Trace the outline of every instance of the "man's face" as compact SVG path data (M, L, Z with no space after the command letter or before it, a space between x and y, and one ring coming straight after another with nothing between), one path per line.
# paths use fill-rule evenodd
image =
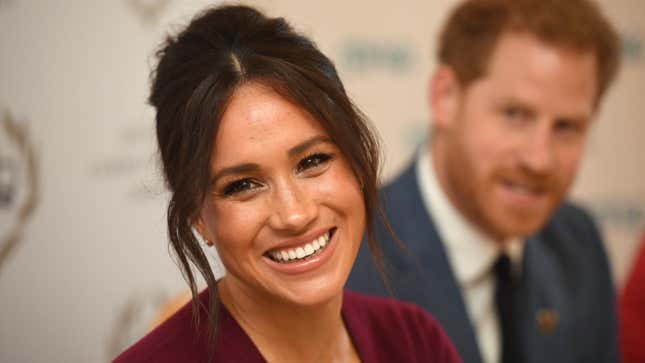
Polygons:
M434 74L432 102L436 136L433 145L433 156L439 181L451 201L461 213L491 237L498 240L532 234L542 226L565 195L573 181L583 151L589 125L594 112L597 88L596 73L596 61L593 53L582 53L551 46L526 33L509 32L501 36L489 62L487 72L465 88L460 87L451 71L445 67Z

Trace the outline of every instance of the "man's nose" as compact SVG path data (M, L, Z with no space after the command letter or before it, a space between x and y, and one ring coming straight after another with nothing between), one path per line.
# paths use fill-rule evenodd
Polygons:
M554 155L553 132L551 125L547 122L543 122L534 128L533 132L529 133L522 147L522 153L521 157L523 165L531 172L537 174L547 174L552 171L555 166L556 162Z

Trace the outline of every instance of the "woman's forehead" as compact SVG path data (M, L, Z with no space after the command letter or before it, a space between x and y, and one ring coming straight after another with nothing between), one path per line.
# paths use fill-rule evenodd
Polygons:
M328 136L322 125L307 112L287 100L269 87L258 83L249 83L238 88L233 94L226 110L221 119L216 136L214 148L216 158L235 158L241 154L270 152L275 149L287 149L305 140L318 135Z

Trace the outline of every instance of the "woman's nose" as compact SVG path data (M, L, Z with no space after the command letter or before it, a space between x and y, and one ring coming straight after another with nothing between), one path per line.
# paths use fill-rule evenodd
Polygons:
M272 228L279 230L298 232L305 230L318 215L318 206L310 191L308 191L302 183L296 180L285 181L274 187L273 196L270 207L272 211L269 222Z

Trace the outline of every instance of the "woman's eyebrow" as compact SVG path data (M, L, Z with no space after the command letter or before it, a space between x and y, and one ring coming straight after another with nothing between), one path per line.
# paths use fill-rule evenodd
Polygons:
M253 163L242 163L242 164L230 166L222 169L215 174L211 180L211 185L215 184L217 180L224 176L229 175L248 173L256 172L260 170L260 165ZM322 143L331 142L331 140L328 136L322 135L317 135L293 147L288 150L288 155L292 157L301 153L307 149L317 144Z
M224 176L245 173L257 172L260 168L258 164L252 163L244 163L242 164L236 165L229 167L224 168L215 174L211 180L211 185L215 184L217 180Z
M288 150L288 156L292 157L301 153L312 146L320 143L324 143L331 142L331 139L327 136L323 135L319 135L311 138L293 147Z

